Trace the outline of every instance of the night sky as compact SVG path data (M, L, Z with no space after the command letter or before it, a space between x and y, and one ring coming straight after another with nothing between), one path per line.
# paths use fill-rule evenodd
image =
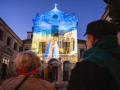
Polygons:
M64 12L69 13L73 13L77 16L79 21L78 28L78 38L81 39L85 39L85 37L83 37L84 31L85 33L87 23L94 20L100 19L103 14L105 10L106 4L102 1L104 0L0 0L0 16L9 26L21 39L26 39L27 35L26 33L27 31L31 31L32 29L33 24L32 19L35 17L36 13L42 14L51 10L54 8L54 3L57 3L58 5L58 9L63 11Z

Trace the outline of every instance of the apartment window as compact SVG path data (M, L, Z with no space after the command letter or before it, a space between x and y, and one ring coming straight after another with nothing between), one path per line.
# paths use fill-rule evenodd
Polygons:
M7 45L10 46L11 44L11 38L9 36L7 39Z
M47 42L39 42L39 52L37 53L41 54L45 53L46 43Z
M59 30L59 26L55 25L54 24L51 28L51 32L52 36L58 36Z
M17 46L18 47L17 43L14 43L14 50L17 50Z
M19 52L23 51L23 47L19 47Z
M4 34L3 30L0 29L0 40L3 40L3 32Z
M70 52L70 42L64 42L63 44L64 50L64 54L69 54Z

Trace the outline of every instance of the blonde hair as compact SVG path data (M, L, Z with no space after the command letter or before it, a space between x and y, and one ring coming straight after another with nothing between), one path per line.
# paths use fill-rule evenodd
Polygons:
M17 57L16 58L16 68L18 69L23 68L28 71L33 71L31 70L39 69L40 65L40 59L34 52L30 51L26 51L18 53Z

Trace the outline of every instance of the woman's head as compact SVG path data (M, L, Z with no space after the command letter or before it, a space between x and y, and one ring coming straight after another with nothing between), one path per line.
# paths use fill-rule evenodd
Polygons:
M19 69L23 68L28 72L32 71L33 70L39 69L40 65L40 59L39 58L34 52L30 51L26 51L18 53L17 57L16 58L16 68Z

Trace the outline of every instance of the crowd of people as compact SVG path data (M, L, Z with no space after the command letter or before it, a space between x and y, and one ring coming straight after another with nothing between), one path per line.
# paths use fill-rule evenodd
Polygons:
M118 40L117 35L118 31L117 27L113 24L103 20L99 20L91 22L87 25L87 29L85 35L87 36L86 41L87 50L84 52L83 59L82 61L76 63L75 67L72 69L70 79L69 76L70 75L68 70L70 68L69 65L63 67L69 68L64 70L64 75L62 75L62 72L59 72L63 70L61 67L62 65L61 61L62 61L60 57L57 61L57 59L53 58L48 62L48 66L44 68L39 68L42 67L42 64L39 57L33 52L31 51L27 51L21 52L17 55L16 60L16 69L17 77L14 77L4 81L0 86L0 90L55 90L56 88L54 82L59 82L63 80L68 81L68 86L65 88L68 90L120 90L120 45L118 44ZM66 62L67 64L71 64L67 61ZM58 78L61 76L63 76L63 78Z

